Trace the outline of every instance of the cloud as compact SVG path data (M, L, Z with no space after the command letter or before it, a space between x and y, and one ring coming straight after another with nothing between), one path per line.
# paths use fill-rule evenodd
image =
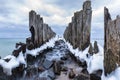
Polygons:
M93 8L92 21L92 34L91 32L92 37L97 37L104 38L104 7L106 6L108 8L111 15L112 19L115 19L118 14L120 14L120 10L119 12L120 9L119 4L120 6L119 0L113 0L115 1L109 0L101 1L97 3L96 0L92 2L94 3L92 4ZM96 3L98 4L95 4Z
M14 27L10 27L4 28L0 28L0 38L26 38L30 36L30 34L27 28L22 28L19 26L16 27L18 28ZM12 24L11 26L13 26ZM24 27L26 27L25 25ZM10 26L10 25L9 24L9 26Z
M1 4L0 2L1 7L0 5L0 11L2 11L0 14L0 25L4 25L1 23L7 23L5 25L9 24L7 25L11 24L22 25L26 25L27 22L28 24L28 17L27 19L28 16L23 12L25 11L21 10L22 4L21 5L19 1L17 2L14 0L8 1L10 0L6 0L6 3L4 0ZM5 26L0 26L1 27L7 27Z
M119 8L120 10L119 4L120 6L119 0L113 0L115 1L110 0L106 0L104 1L100 1L104 3L98 6L98 4L101 4L99 3L92 6L94 6L93 9L93 13L92 17L93 21L93 25L95 23L99 23L104 24L104 7L106 6L109 10L112 18L116 18L116 14L117 15L120 13ZM95 6L96 6L96 7L95 8Z
M28 15L30 10L34 10L43 17L45 23L49 24L52 28L53 30L59 34L63 34L64 31L66 27L71 20L71 18L75 12L82 9L82 5L85 0L75 0L77 1L71 0L38 0L32 1L34 0L4 0L0 1L0 12L1 10L0 17L0 28L5 32L0 32L0 35L4 33L8 33L12 34L13 33L9 30L7 29L12 29L17 33L18 28L20 32L26 32L26 34L30 34L28 30L29 30L28 27L29 26L28 23L29 17ZM104 6L107 6L109 9L113 19L114 19L116 15L120 13L120 9L119 4L120 6L119 0L113 0L115 1L110 0L106 0L102 1L101 1L96 0L92 1L92 7L93 11L92 20L92 31L97 33L98 35L98 31L99 29L102 35L104 31ZM25 36L23 37L28 37L28 35L20 34L18 37L21 37L21 35ZM15 35L17 36L17 34Z

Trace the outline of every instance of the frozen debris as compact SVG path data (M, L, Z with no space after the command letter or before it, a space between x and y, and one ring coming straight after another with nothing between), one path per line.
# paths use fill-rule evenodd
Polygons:
M38 48L30 50L26 50L28 51L26 53L36 57L38 54L39 56L39 52L43 50L48 48L49 47L54 47L55 44L54 44L57 39L58 41L58 37L57 36L51 39L47 42Z
M104 71L103 62L104 58L104 54L103 47L101 47L98 43L98 47L99 51L97 54L93 54L93 55L89 57L85 56L90 53L87 52L89 51L89 47L84 50L85 51L80 51L77 49L73 49L73 48L70 43L66 42L70 51L77 57L79 57L79 60L85 60L87 63L87 69L89 73L92 73L98 70L103 70L103 72L101 78L103 80L120 80L120 67L119 67L109 75L106 77L105 78ZM93 46L93 43L92 44Z
M102 69L103 69L103 55L104 57L103 51L103 49L98 43L99 51L98 53L93 55L94 56L90 56L89 58L85 55L89 54L89 48L90 46L83 51L79 51L78 49L72 49L74 48L70 45L71 44L67 42L68 47L71 52L77 57L80 59L78 60L85 60L87 63L88 68L87 66L87 68L89 73L91 73L97 70ZM93 46L93 43L92 44Z
M13 69L19 66L21 62L21 64L26 64L26 62L22 53L21 52L17 58L15 56L9 55L7 56L3 59L0 59L0 64L3 68L4 73L6 73L8 75L12 75L12 69ZM4 59L9 59L10 59L7 63Z
M6 56L4 59L0 59L0 64L3 68L4 73L6 73L8 75L12 75L12 69L16 68L17 67L21 64L25 64L26 66L25 55L24 57L22 53L20 53L17 57L17 59L15 56L11 55ZM39 51L46 49L48 47L54 47L54 45L55 41L59 39L57 36L53 38L44 44L39 48L37 48L33 50L27 50L26 54L29 54L33 56L37 56ZM8 61L5 61L6 60Z

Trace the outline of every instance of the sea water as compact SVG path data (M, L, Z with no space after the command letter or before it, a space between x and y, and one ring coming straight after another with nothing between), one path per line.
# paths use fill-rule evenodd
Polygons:
M20 38L21 39L17 38L0 38L0 56L3 58L8 55L11 54L12 54L12 52L15 48L15 44L19 42L25 42L26 39Z

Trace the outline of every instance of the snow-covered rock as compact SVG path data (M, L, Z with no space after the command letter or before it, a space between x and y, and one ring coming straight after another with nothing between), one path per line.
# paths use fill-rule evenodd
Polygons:
M70 45L71 44L67 42L68 47L69 49L75 56L79 58L79 60L85 60L87 63L87 67L88 65L87 69L89 73L91 73L97 70L103 69L103 55L104 57L103 51L103 49L98 43L99 51L98 53L93 55L94 56L87 57L86 55L90 53L88 53L89 47L84 50L85 51L80 51L77 49L72 49L74 48Z
M98 53L88 57L86 55L90 53L88 53L89 47L84 50L85 51L80 51L77 49L73 49L72 45L70 43L66 42L66 44L67 44L70 51L78 58L79 56L79 60L85 60L87 63L87 69L90 74L98 70L103 70L103 72L101 78L103 80L120 80L120 67L119 67L109 75L106 77L104 74L104 63L103 65L104 59L104 51L102 46L98 44L99 52Z
M7 56L3 59L0 59L0 64L3 68L4 73L6 73L8 75L12 75L12 69L16 68L17 67L21 64L26 64L26 62L22 53L21 52L17 58L15 56L9 55ZM9 59L10 59L7 63L4 59Z
M58 39L58 36L57 36L51 39L47 42L38 48L31 50L27 50L26 53L36 57L38 54L39 56L39 53L37 53L47 48L48 47L54 47L55 43L54 45L55 41L59 40Z

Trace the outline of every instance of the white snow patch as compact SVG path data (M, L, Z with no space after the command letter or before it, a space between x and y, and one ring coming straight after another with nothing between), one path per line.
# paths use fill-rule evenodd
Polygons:
M101 76L102 80L120 80L120 67L119 67L109 75L106 77L103 75L102 74L102 78Z
M7 62L2 59L0 59L0 64L3 68L4 73L6 73L8 75L12 75L12 72L11 72L13 68L14 68L18 67L20 63L25 64L26 64L24 57L22 53L21 52L17 58L15 56L9 55L4 58L5 59L11 59L9 60L11 61Z
M22 64L26 64L25 58L24 57L22 53L19 53L19 56L16 58L18 62Z
M87 61L88 67L87 69L89 73L91 73L100 69L103 69L103 56L98 54L94 54L90 59L90 61L88 63Z
M104 56L103 52L104 52L102 47L98 44L99 50L100 51L96 54L94 54L94 55L89 58L91 59L87 58L86 61L88 65L88 68L87 69L89 73L94 73L92 72L96 71L100 69L103 70L103 64Z

